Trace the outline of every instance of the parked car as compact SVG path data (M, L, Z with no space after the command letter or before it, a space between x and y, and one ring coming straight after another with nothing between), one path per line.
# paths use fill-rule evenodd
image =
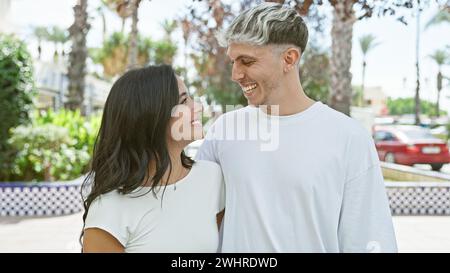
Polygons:
M433 170L438 171L442 168L444 164L450 163L450 155L448 146L446 142L432 135L430 130L419 126L409 125L395 125L391 126L373 126L373 135L376 147L380 160L387 162L406 165L423 164L430 164Z

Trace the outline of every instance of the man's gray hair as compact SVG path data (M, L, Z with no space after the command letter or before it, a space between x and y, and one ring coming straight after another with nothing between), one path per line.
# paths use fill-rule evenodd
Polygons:
M242 13L233 20L228 28L218 33L217 36L220 45L226 47L231 43L243 43L258 46L268 45L272 44L277 45L294 45L301 49L301 55L304 51L308 40L308 29L302 17L293 9L288 7L284 7L280 4L274 3L263 3L255 7L247 10Z

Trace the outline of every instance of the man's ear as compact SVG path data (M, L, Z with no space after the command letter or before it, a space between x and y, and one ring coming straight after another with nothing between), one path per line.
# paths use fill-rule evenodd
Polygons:
M288 48L285 52L284 57L285 66L284 71L287 72L294 68L299 61L301 54L300 50L294 47L290 47L292 48Z

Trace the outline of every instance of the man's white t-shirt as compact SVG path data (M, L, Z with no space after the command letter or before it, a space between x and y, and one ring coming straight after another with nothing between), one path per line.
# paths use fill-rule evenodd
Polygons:
M223 225L222 252L397 252L397 246L387 197L377 154L370 134L356 121L317 101L306 110L290 116L269 116L260 109L250 106L222 115L209 130L205 140L197 154L197 159L213 161L221 165L225 180L226 196L225 215Z
M220 167L216 163L205 161L197 161L186 177L174 184L168 185L163 194L164 187L159 187L156 199L152 192L147 193L150 188L142 187L125 196L115 191L102 195L91 204L85 223L85 228L99 228L106 231L116 238L124 247L126 252L217 252L219 241L219 233L216 220L216 214L224 208L224 189L223 178Z

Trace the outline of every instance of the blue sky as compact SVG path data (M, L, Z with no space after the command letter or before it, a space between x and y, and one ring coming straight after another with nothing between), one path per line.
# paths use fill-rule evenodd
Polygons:
M367 57L366 86L381 86L387 95L393 97L410 97L414 95L415 85L415 46L416 20L410 16L407 27L392 17L374 18L357 22L354 27L352 61L351 71L353 75L353 84L361 85L362 57L358 40L364 34L374 34L380 43ZM73 6L76 0L12 0L10 17L18 32L25 37L30 31L30 26L37 26L58 25L62 27L69 27L73 20ZM425 31L422 26L420 50L422 91L421 97L427 100L436 101L436 79L437 67L428 56L437 49L441 49L450 44L450 23L433 26ZM160 23L165 19L170 19L183 12L191 0L152 0L143 2L139 11L140 20L138 26L140 32L157 39L162 37ZM101 42L102 25L99 15L91 22L92 27L88 37L88 46L99 46ZM121 29L121 21L112 13L107 11L106 18L109 32ZM437 6L433 1L431 6L423 12L421 18L423 27L437 10ZM442 91L442 106L450 110L450 86ZM323 43L325 47L331 44L331 39L329 34L331 17L329 18ZM91 14L95 15L95 8L99 6L100 0L89 0ZM183 53L181 33L174 34L174 40L179 41L180 57ZM444 74L450 76L450 67L448 66L443 69ZM35 51L35 42L30 39L30 50ZM44 57L50 57L53 46L49 45L49 50ZM125 29L129 29L128 23Z

